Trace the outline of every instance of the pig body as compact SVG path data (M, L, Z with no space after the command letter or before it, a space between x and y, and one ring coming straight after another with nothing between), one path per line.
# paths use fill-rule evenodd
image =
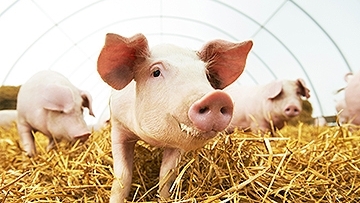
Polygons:
M91 106L92 98L88 92L80 90L73 85L62 75L53 71L40 71L32 76L27 82L22 85L19 91L17 103L18 119L17 127L24 149L29 156L35 155L36 151L32 131L39 131L49 138L48 150L54 146L55 142L63 139L71 141L78 139L85 141L90 134L90 130L88 129L83 117L83 107L89 108L89 114L93 115Z
M149 50L146 37L140 34L127 38L114 34L108 34L103 48L98 60L98 72L105 82L115 89L112 94L110 102L111 118L111 132L115 179L113 183L110 202L123 202L130 190L135 143L140 139L154 146L163 147L164 150L160 172L160 182L159 191L161 197L169 197L169 189L176 174L171 175L166 182L164 177L170 170L175 168L181 156L182 152L202 147L206 142L228 126L232 116L233 106L230 96L221 90L238 78L244 68L247 55L252 46L252 41L237 44L219 40L210 42L199 52L185 49L172 45L159 45Z
M107 126L108 125L110 125L110 111L109 106L106 106L106 107L103 112L100 116L96 123L92 126L92 129L96 131L100 130Z
M1 127L6 130L10 129L16 123L17 117L17 111L15 110L0 110L0 127Z
M340 105L345 113L344 114L343 116L347 116L348 122L356 125L360 125L360 76L360 72L358 72L354 74L348 74L345 76L345 80L349 83L348 84L344 90L345 92L345 96L344 98L345 104ZM351 79L346 79L351 75ZM340 115L343 114L342 112Z
M346 103L345 99L341 99L337 101L335 106L336 110L338 113L338 118L340 123L343 124L348 123L350 119L350 115L348 111L348 108L346 107Z
M234 102L234 115L230 125L227 129L228 132L232 132L236 128L247 130L251 130L255 132L261 131L264 132L272 130L272 127L280 129L284 126L284 122L289 120L289 119L299 115L302 109L301 96L310 97L308 89L302 79L295 80L297 81L283 80L274 81L265 85L249 86L242 86L235 83L224 89L232 98Z
M348 111L347 105L344 97L340 99L336 100L335 108L338 114L337 116L339 121L341 124L348 123L350 118L350 115ZM354 75L352 74L354 73L346 73L344 77L345 82L349 83L352 79ZM346 89L346 87L344 88L339 89L336 93L347 90Z

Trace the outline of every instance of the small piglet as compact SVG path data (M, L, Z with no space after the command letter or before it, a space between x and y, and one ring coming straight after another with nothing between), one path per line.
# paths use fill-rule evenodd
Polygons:
M49 150L54 147L55 142L64 139L71 141L78 139L85 142L90 134L90 130L88 129L83 117L83 107L89 108L89 115L94 115L92 111L92 97L88 92L80 90L70 83L70 81L62 75L53 71L40 71L31 77L26 83L22 85L19 91L17 101L18 120L17 127L24 149L29 156L34 156L36 152L32 131L39 131L44 134L49 138L49 144L47 148Z
M226 88L224 89L232 98L234 102L234 115L230 125L227 129L228 132L232 132L236 127L240 129L256 132L260 131L264 132L272 130L272 125L276 128L280 129L284 126L284 122L289 120L289 119L299 115L302 109L302 101L301 96L308 98L310 97L309 90L302 79L298 79L294 81L286 80L279 80L271 82L265 85L250 86L244 86L234 83Z
M345 98L344 96L345 103L343 108L345 109L344 115L346 115L349 123L356 125L360 125L360 72L358 72L354 74L347 74L349 75L344 77L348 77L350 76L352 78L345 79L348 83L348 84L344 91L345 91Z
M16 123L17 117L17 111L15 110L0 110L0 127L4 129L4 130L8 130Z
M237 79L243 71L248 53L252 46L252 41L246 41L242 43L233 43L221 40L210 41L199 51L194 51L167 44L158 45L149 50L147 39L141 33L128 38L113 34L107 34L104 46L98 58L98 71L103 80L115 89L112 94L110 104L112 128L111 132L115 179L112 186L110 202L123 202L130 191L135 143L140 139L154 146L163 147L164 150L160 172L160 183L159 190L160 196L165 198L169 197L169 189L175 177L174 173L168 178L164 178L171 170L175 168L183 152L202 147L206 142L228 126L231 120L233 112L233 104L230 96L221 90Z
M346 101L345 102L345 97L336 101L335 108L338 114L337 116L338 116L339 121L341 124L348 123L353 116L353 112L351 110L351 113L349 112ZM352 73L346 73L344 77L345 83L346 81L348 85L350 83L354 76L354 74ZM349 93L349 91L352 91L353 88L351 86L350 90L347 90L348 88L346 87L336 91L339 92L343 90L344 90L345 93L347 91L350 96L350 98L353 93ZM350 109L352 105L353 106L351 97L350 99ZM358 79L360 79L359 77Z

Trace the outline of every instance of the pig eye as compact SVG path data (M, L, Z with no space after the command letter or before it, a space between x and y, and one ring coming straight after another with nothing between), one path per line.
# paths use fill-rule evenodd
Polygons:
M152 73L153 75L153 77L159 77L161 73L160 70L156 70Z

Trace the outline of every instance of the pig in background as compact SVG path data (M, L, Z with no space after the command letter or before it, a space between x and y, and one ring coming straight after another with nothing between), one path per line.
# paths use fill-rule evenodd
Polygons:
M210 139L217 135L218 131L222 131L229 125L233 111L233 105L230 96L221 90L237 79L243 71L247 56L252 46L252 42L235 43L219 40L209 42L198 52L181 48L173 45L164 44L153 47L150 52L147 40L144 35L140 34L127 38L114 34L107 34L104 46L98 58L98 71L103 80L115 89L112 94L110 103L111 117L111 126L112 151L114 162L114 171L115 179L112 186L110 202L123 202L129 193L132 177L134 150L135 144L140 138L151 145L164 148L160 174L159 192L161 197L168 198L170 194L169 189L176 176L169 171L175 168L183 152L201 147Z
M294 81L290 80L277 80L264 85L245 86L234 83L224 89L232 98L234 102L234 115L230 125L227 129L228 132L233 132L235 128L246 130L250 130L254 132L265 132L283 128L286 121L299 115L302 110L302 97L309 98L309 90L302 79L298 79Z
M14 126L16 125L17 117L17 111L15 110L0 110L0 127L4 129L4 130L8 130Z
M344 89L344 98L343 100L339 100L336 105L336 110L338 111L338 115L340 123L348 123L356 125L360 125L360 72L354 73L356 74L350 73L346 74L344 78L345 80L348 84L347 85Z
M49 138L49 143L47 149L49 150L54 147L55 142L64 139L71 141L78 139L84 141L90 136L90 130L88 129L83 117L83 107L89 108L89 114L93 116L92 107L92 97L88 92L80 90L73 85L69 80L59 73L47 70L48 71L41 71L35 74L25 83L21 87L19 91L17 101L18 121L17 126L24 150L30 156L34 156L36 152L32 131L39 131Z
M344 98L343 98L336 100L335 108L337 112L338 119L340 124L344 124L349 122L351 118L352 117L350 112L348 110L347 104L345 98L346 93L344 93ZM347 84L347 87L339 89L336 93L343 91L345 92L348 91L348 96L349 94L351 95L352 93L349 93L349 92L357 88L354 85L350 86L350 89L347 88L349 84L352 80L354 76L354 74L352 73L347 73L346 75L345 73L344 79ZM349 107L351 108L352 103L350 100L350 105ZM359 88L358 92L360 90ZM358 79L360 79L359 77Z

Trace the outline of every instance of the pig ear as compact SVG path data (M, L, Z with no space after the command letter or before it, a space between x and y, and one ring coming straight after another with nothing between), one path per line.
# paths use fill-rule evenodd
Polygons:
M296 80L296 83L297 85L300 89L300 94L305 97L308 98L310 97L309 91L310 93L310 91L305 84L304 80L299 78L299 79Z
M115 89L119 90L125 87L134 77L134 71L133 69L136 64L141 62L147 58L150 54L147 40L144 35L140 34L134 35L133 37L127 38L114 34L108 33L106 36L105 44L98 58L97 66L97 70L102 79L108 84Z
M266 92L264 92L266 96L266 98L271 99L273 99L279 95L282 91L283 86L282 81L274 81L265 86L264 91Z
M248 54L253 45L252 41L247 41L240 43L232 43L227 41L221 40L215 40L206 44L198 53L201 60L207 63L208 79L213 87L216 89L222 89L235 81L243 72Z
M353 76L353 73L349 72L351 73L347 73L344 77L344 80L348 83L349 83Z
M92 109L92 98L90 93L86 91L81 91L80 93L83 100L82 106L89 109L89 114L95 117L95 116Z
M41 96L42 97L40 101L41 105L46 109L53 111L62 111L66 113L70 111L74 106L75 104L73 94L70 88L65 86L50 84L45 87L44 92Z

